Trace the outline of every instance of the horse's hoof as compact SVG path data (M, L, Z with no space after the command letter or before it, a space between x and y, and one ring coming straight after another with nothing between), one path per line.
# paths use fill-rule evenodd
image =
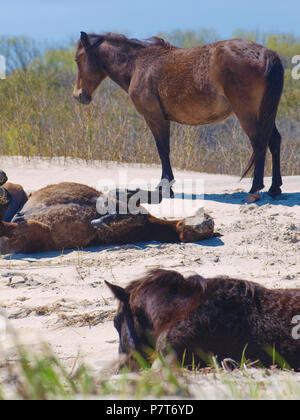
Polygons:
M108 214L98 219L92 220L91 224L94 228L99 229L104 229L109 230L113 233L113 229L112 225L114 225L123 221L130 217L130 215L126 214L120 214L114 213L116 214Z
M282 192L280 188L278 187L271 187L268 192L268 195L272 197L272 198L276 198L277 196L281 195Z
M4 185L8 180L6 173L4 171L0 170L0 186Z
M260 200L260 194L258 190L257 192L253 193L249 193L247 198L246 203L251 204L256 202Z
M104 216L98 219L92 220L91 224L94 228L99 229L106 229L112 231L114 230L105 222L108 220L109 220L109 216Z
M11 200L10 196L6 189L2 187L0 187L0 205L4 206L9 204Z
M173 190L172 187L166 186L159 186L158 185L157 190L159 190L159 194L160 196L159 201L160 199L159 203L161 202L163 198L168 198L166 199L173 198L174 198L175 195Z
M161 200L163 198L174 198L175 195L173 190L172 188L173 184L174 186L175 180L169 181L166 179L162 179L158 185L157 185L156 189L160 191L161 196Z

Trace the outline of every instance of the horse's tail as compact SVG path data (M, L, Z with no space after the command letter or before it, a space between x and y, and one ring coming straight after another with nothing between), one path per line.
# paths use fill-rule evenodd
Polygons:
M279 104L283 89L284 81L284 69L280 57L273 51L267 49L266 56L265 76L267 80L266 88L259 111L258 118L260 126L260 135L261 143L259 147L255 147L247 167L242 176L243 179L253 166L256 158L260 153L264 152L268 144L274 128L277 113Z

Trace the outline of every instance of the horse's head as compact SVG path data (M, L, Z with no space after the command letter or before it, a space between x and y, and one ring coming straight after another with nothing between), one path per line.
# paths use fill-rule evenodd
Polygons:
M128 289L124 289L118 286L105 282L119 302L118 310L116 316L114 320L114 325L119 335L119 351L120 355L122 354L129 355L135 351L139 350L141 339L142 334L134 314L134 309L131 305L130 300L131 293Z
M81 39L78 41L75 59L78 67L78 71L73 94L74 98L82 104L87 105L92 101L92 95L104 79L107 76L101 66L100 58L97 54L97 50L103 41L103 37L98 36L96 41L93 40L93 36L89 36L83 32L81 34Z
M207 285L206 280L196 274L185 279L179 272L158 269L150 272L143 278L135 281L129 285L126 289L111 284L107 282L106 283L120 303L114 322L115 327L119 334L120 342L119 353L129 355L137 351L146 358L155 350L162 334L167 331L171 324L178 322L199 305L199 298L206 290Z
M177 230L179 234L180 240L184 242L195 242L206 239L212 238L214 235L214 221L212 217L205 213L204 213L203 209L199 209L194 216L188 217L180 221L177 225Z

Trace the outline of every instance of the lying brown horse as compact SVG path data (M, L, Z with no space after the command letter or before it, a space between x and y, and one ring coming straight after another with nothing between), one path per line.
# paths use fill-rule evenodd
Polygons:
M273 173L272 184L269 192L272 197L280 194L282 182L280 166L280 153L281 137L276 127L275 121L278 107L283 88L284 70L278 54L246 39L236 39L214 43L200 47L186 48L177 48L157 37L144 42L128 39L124 36L115 34L98 35L82 33L81 39L77 44L76 61L78 65L78 73L73 96L83 104L90 104L93 94L104 78L109 77L128 93L138 111L145 119L155 138L162 165L162 179L172 183L174 179L170 161L170 122L175 121L182 124L197 125L206 125L218 123L235 114L239 120L243 129L250 139L253 149L252 157L243 176L254 166L254 178L248 201L259 200L259 191L265 187L263 182L266 151L269 146L273 160Z
M240 363L244 350L246 359L254 361L260 360L265 366L269 366L275 361L280 364L283 360L292 368L300 371L300 347L299 328L294 325L300 314L300 289L270 290L255 283L222 277L206 279L196 275L185 278L176 271L154 270L145 277L135 281L124 289L115 285L107 284L120 302L118 312L114 322L120 337L120 353L128 354L127 361L129 363L132 352L138 352L147 358L153 349L164 352L169 346L174 350L180 363L184 362L186 366L206 364L211 355L215 355L219 362L228 358Z
M0 234L1 239L0 248L1 253L29 253L78 248L109 244L120 244L151 241L170 242L182 241L187 242L211 238L214 234L214 221L207 215L198 213L193 217L171 221L157 218L151 215L140 205L137 214L120 214L122 213L108 214L100 218L96 208L99 197L106 198L98 191L85 185L73 183L63 183L46 187L30 195L28 199L22 187L7 182L6 176L1 178L2 171L0 171L0 181L5 182L0 189ZM118 199L118 209L127 205Z

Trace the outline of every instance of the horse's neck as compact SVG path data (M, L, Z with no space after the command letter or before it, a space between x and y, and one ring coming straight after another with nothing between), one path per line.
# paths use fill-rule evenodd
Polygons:
M107 75L109 77L116 83L125 90L128 91L128 90L133 72L136 58L136 53L129 47L128 49L125 44L123 48L119 48L112 46L106 49L105 54L101 54L101 60L104 62Z

